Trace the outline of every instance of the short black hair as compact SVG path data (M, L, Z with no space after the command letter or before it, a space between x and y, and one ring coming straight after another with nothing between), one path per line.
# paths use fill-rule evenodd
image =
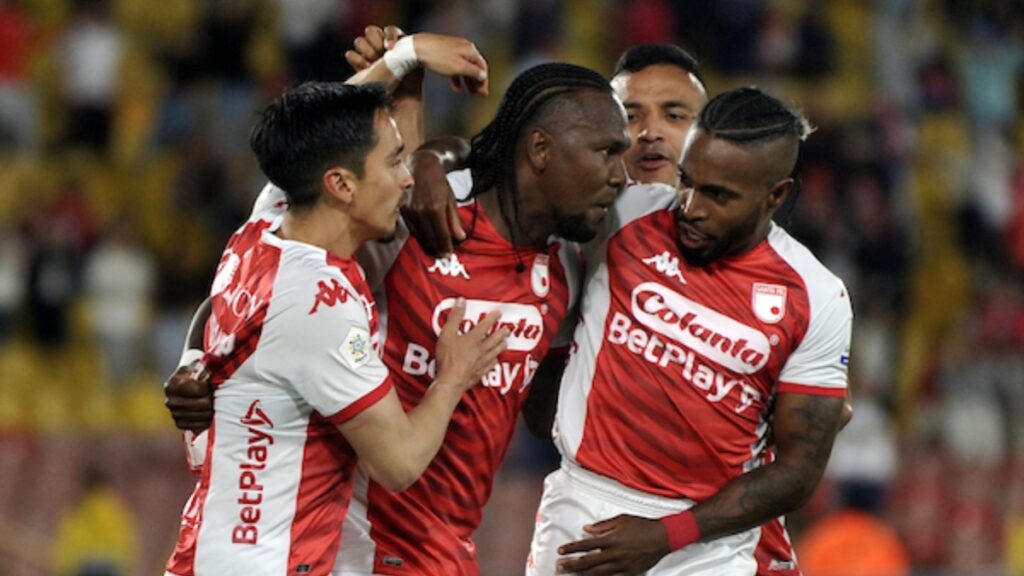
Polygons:
M806 119L800 112L790 108L775 98L756 87L748 86L724 92L711 99L703 108L697 118L697 126L713 137L737 143L749 143L772 140L790 135L797 140L804 140L812 131Z
M588 68L565 63L548 63L532 67L515 78L505 93L491 122L480 132L471 139L471 150L468 162L473 182L471 195L475 196L494 188L498 196L503 218L514 236L518 220L518 195L515 178L515 152L520 137L530 123L541 116L547 108L576 93L587 91L603 92L612 97L613 92L608 80L595 71ZM510 199L514 214L510 215L505 212L505 197Z
M251 132L250 145L266 178L285 192L290 206L294 208L314 205L320 196L320 179L324 171L333 166L342 166L362 177L367 153L376 145L378 138L374 124L377 112L390 108L390 99L381 85L348 85L339 83L308 82L285 92L265 109Z
M663 64L675 66L695 76L703 87L705 83L700 71L699 63L690 53L678 46L670 44L639 44L626 49L619 58L612 76L613 78L624 72L635 73L649 66Z

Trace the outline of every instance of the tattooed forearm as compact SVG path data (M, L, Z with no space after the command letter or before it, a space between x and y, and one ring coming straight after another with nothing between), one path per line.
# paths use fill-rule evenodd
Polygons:
M778 457L774 462L735 479L710 499L700 503L693 510L704 541L749 529L771 519L788 513L802 506L811 495L819 482L829 456L835 436L839 428L843 399L791 394L783 394L778 399L774 421Z

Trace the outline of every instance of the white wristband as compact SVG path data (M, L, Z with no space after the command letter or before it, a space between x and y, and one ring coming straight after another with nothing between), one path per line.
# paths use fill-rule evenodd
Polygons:
M192 365L193 363L202 359L205 351L198 349L191 348L184 351L179 361L178 368L185 367Z
M418 57L415 50L412 36L405 36L398 40L393 48L385 52L383 57L385 64L389 70L396 78L401 79L407 74L419 66Z

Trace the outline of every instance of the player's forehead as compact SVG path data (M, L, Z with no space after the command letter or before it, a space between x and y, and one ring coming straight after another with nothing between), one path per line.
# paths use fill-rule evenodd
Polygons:
M374 126L377 142L372 152L384 155L391 154L394 150L402 145L402 139L395 120L387 110L381 109L375 115Z
M578 113L565 127L569 129L576 129L585 131L595 134L616 135L626 128L626 115L624 107L620 99L610 92L586 91L576 95L574 105Z
M611 82L616 94L628 106L642 104L658 104L668 102L680 102L692 107L701 107L706 100L706 93L703 85L695 74L673 64L652 64L634 72L624 71L613 78Z

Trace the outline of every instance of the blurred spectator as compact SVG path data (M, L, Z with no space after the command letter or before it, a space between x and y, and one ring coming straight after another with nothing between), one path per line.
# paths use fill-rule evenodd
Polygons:
M12 227L0 224L0 344L4 343L15 329L17 319L25 298L25 288L24 281L26 269L25 254L25 248L17 230Z
M74 146L82 146L104 153L108 148L111 136L121 63L124 49L122 35L111 19L107 0L73 0L72 5L72 19L60 42L60 77L63 84L63 95L66 116L65 143Z
M37 110L36 99L32 89L30 68L33 49L32 26L27 15L16 0L0 0L0 149L11 148L25 150L33 148L38 141Z
M77 258L71 238L65 228L52 225L44 215L33 224L33 245L29 262L28 285L28 310L32 335L37 343L47 348L61 347L66 343L68 335L68 312L77 290Z
M672 43L676 37L674 28L675 22L673 16L672 8L666 0L632 0L624 6L622 20L623 24L621 37L615 39L620 42L623 49L636 44L654 43L655 44Z
M202 47L202 59L206 72L207 88L212 91L209 107L204 110L203 125L208 126L211 146L225 155L248 154L248 141L246 137L258 108L258 94L254 77L250 65L250 56L253 48L258 4L255 0L213 0L205 3L208 11L200 28L201 34L199 41ZM339 53L338 58L339 64L343 61Z
M847 427L839 434L825 475L837 483L842 506L874 514L883 514L889 487L897 472L898 462L896 432L885 406L886 393L890 391L895 374L893 352L895 346L892 319L883 307L865 310L854 331L855 352L852 356L853 392L853 418Z
M342 80L349 71L341 62L338 55L349 49L344 41L343 31L351 8L347 0L277 0L278 16L278 31L286 56L292 86L308 80L333 81Z
M99 243L86 260L84 275L85 296L93 330L98 338L108 378L116 385L121 385L139 369L142 354L147 351L146 347L156 270L151 254L135 240L130 221L121 219L112 225L105 239Z
M964 94L967 115L983 134L989 129L1007 130L1011 128L1018 111L1018 84L1024 64L1024 49L1019 38L1005 30L1006 22L996 22L984 16L979 16L970 22L966 36L966 41L959 52L960 87Z
M137 558L136 530L135 521L130 511L110 486L108 479L97 465L86 470L82 482L82 492L77 502L61 520L57 538L54 547L54 573L60 576L128 576L135 573Z

